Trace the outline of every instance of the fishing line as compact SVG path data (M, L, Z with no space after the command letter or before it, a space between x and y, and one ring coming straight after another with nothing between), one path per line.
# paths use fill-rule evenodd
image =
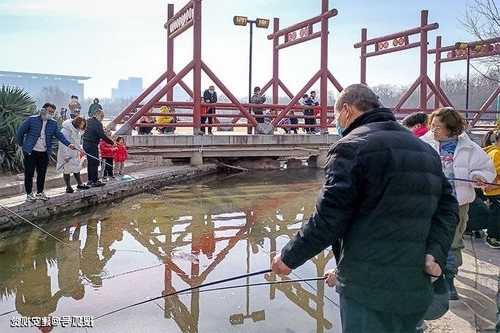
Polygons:
M448 180L457 181L467 182L472 183L476 183L477 181L467 179L459 178L447 178ZM481 182L484 184L492 186L500 186L500 184L485 182Z
M279 252L277 251L267 251L262 245L258 244L262 251L270 256L274 254L275 255ZM325 294L322 296L331 302L333 304L338 307L340 307L340 305ZM309 281L304 281L306 285L307 285L312 289L316 291L318 290L314 287L314 286L309 283ZM303 278L301 276L294 271L292 269L291 275L293 275L299 278ZM274 222L269 216L269 220L274 223ZM304 219L300 221L297 222L301 222L305 221Z
M70 246L70 244L69 244L42 228L36 224L30 221L24 217L15 212L7 207L1 204L0 203L0 207L12 214L16 216L24 221L28 223L42 232L46 234L54 239L59 242L67 246Z
M17 311L18 310L13 310L0 314L0 317L13 313Z
M61 164L56 170L58 172L63 169L64 166L68 163L69 163L72 158L73 157L69 157L68 160Z
M88 153L84 150L82 149L78 149L77 147L77 150L89 157L90 157L104 164L113 168L113 165L112 165L108 163L104 160L92 155Z
M213 288L209 289L195 290L178 293L178 295L185 295L187 294L208 292L226 290L242 288L247 287L261 286L291 283L307 282L314 281L322 281L326 279L326 277L313 277L315 278L299 279L295 279L275 281L269 281L257 283L244 284L231 286Z
M184 289L178 291L155 297L144 300L115 310L106 313L95 318L95 320L99 319L124 310L134 307L160 299L171 296L201 288L232 281L239 279L260 275L272 272L271 268L265 270L259 271L247 274L237 276L220 280L215 281Z

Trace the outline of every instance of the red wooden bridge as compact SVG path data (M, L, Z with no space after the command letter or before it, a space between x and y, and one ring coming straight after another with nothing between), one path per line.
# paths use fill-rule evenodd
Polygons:
M202 0L191 0L176 13L172 4L168 4L168 19L164 26L167 31L167 66L154 83L150 86L111 122L109 128L118 129L117 134L123 135L132 134L133 129L138 127L138 121L144 116L160 116L156 109L167 105L170 111L169 115L177 118L177 123L140 125L144 127L157 127L193 128L193 135L199 134L202 127L245 128L255 128L256 134L272 134L274 128L317 128L322 134L327 134L329 129L334 127L333 105L328 105L328 87L329 81L340 93L343 87L329 68L328 39L329 35L328 26L329 20L338 15L338 10L329 8L329 0L321 0L322 9L319 15L284 28L280 28L280 18L273 18L273 32L266 37L273 43L272 54L273 70L271 79L261 87L263 92L272 89L271 103L255 105L241 102L202 59ZM440 106L453 106L450 100L440 86L441 63L464 60L463 46L457 45L441 47L441 37L437 36L435 49L428 50L429 32L439 29L439 23L428 23L428 11L423 10L417 27L386 35L369 39L367 29L361 29L361 41L353 45L360 50L361 68L360 82L367 84L367 58L418 48L420 52L419 67L421 73L393 109L400 118L411 112L418 111L430 112ZM280 50L319 38L321 42L320 61L320 68L304 85L297 93L293 94L279 77ZM193 27L193 58L179 71L174 70L174 39ZM500 55L500 37L488 40L466 43L469 57L474 59ZM478 130L487 130L494 124L482 121L486 113L492 113L491 106L500 93L499 87L484 103L480 110L458 110L467 115L472 114L470 125ZM207 104L202 101L201 77L203 71L228 99L228 103ZM320 84L320 105L314 108L314 115L305 115L303 110L312 108L299 104L301 98L318 80ZM300 119L314 118L318 120L316 125L292 125L282 120L290 117L293 110L293 117ZM187 102L174 101L173 89L177 84L192 98ZM201 125L202 108L212 107L218 109L218 114L206 114L202 117L213 117L213 124ZM262 116L267 119L267 125L258 124L257 118L251 111L255 107L274 111ZM434 83L428 76L428 54L436 54ZM419 107L407 108L402 107L416 90L419 95ZM279 104L280 88L290 100L287 104ZM189 72L193 73L192 89L183 79ZM446 59L440 56L448 51ZM429 103L433 97L434 102L431 108Z

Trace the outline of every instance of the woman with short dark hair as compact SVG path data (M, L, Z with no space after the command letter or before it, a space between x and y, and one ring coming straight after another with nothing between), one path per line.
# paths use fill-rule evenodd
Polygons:
M58 150L57 159L57 171L63 173L63 178L66 185L66 193L73 193L74 191L71 185L71 174L72 172L77 183L77 189L82 190L90 188L82 183L80 172L81 171L80 154L79 150L72 150L64 146L60 146ZM81 117L76 117L73 119L69 119L63 122L61 131L65 138L79 149L81 149L81 138L86 126L86 120Z
M445 274L450 294L450 299L457 300L458 295L454 285L454 279L462 262L461 248L464 248L463 237L468 221L469 204L473 202L476 196L475 188L483 187L485 182L492 182L496 176L496 172L491 160L481 147L472 141L465 132L467 124L462 115L452 108L441 108L434 111L429 118L430 132L420 138L429 144L440 154L443 172L450 182L459 205L459 214L460 220L456 230L445 270Z

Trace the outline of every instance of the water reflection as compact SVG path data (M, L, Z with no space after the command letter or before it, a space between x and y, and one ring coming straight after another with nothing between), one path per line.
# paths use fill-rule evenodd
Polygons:
M320 174L306 170L287 174L280 172L208 181L203 185L195 184L169 188L156 195L141 195L84 216L65 221L64 226L52 231L68 244L61 244L34 231L0 242L0 313L11 310L8 306L14 306L19 316L34 316L65 315L74 313L99 315L113 308L129 304L160 292L164 294L230 276L268 268L276 250L280 249L297 231L312 211L319 186ZM294 283L222 292L218 294L197 292L163 298L151 312L161 309L165 323L147 328L148 332L161 331L160 327L182 332L212 332L211 327L219 327L220 331L238 331L245 327L245 331L261 332L286 326L290 332L324 332L334 327L334 306L325 296L324 282L314 284ZM290 278L322 276L333 254L325 250ZM99 331L120 331L135 330L126 326L127 314L117 313L118 324L97 323ZM10 315L0 317L1 332L9 325ZM282 279L272 274L267 274L258 281L276 281ZM101 294L118 296L104 298ZM156 270L161 263L162 273ZM156 282L161 273L161 283Z

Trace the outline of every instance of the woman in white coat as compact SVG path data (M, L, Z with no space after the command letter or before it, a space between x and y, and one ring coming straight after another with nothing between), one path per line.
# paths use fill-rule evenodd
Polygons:
M420 139L431 145L437 151L441 158L443 171L445 175L450 181L459 205L459 221L448 257L444 274L449 288L450 300L458 300L458 295L454 285L454 279L462 262L461 248L464 248L463 235L467 226L469 206L475 199L475 187L484 187L484 182L492 182L497 175L492 161L480 146L473 142L465 132L467 125L466 121L458 112L451 108L440 108L433 112L429 119L430 131Z
M74 191L71 185L71 181L70 174L73 173L77 183L77 189L82 190L90 188L82 183L80 173L81 167L79 155L81 153L77 150L72 150L67 148L66 146L60 145L58 150L57 159L57 171L63 173L63 177L66 185L66 193L73 193ZM62 125L62 133L68 141L77 147L81 147L81 136L86 127L86 120L81 117L75 117L77 118L65 120Z

